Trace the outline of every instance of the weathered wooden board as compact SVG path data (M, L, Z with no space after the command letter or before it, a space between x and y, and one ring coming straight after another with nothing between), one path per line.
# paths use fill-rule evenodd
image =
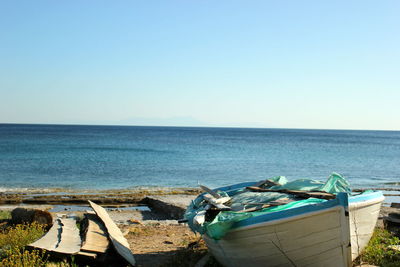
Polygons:
M114 247L119 254L131 264L134 265L136 263L127 241L124 237L122 233L115 223L111 219L105 209L89 200L90 205L96 213L98 217L102 220L108 232L111 241Z
M95 214L86 214L87 222L88 220L87 229L85 235L85 239L82 245L81 250L86 252L105 253L108 248L110 243L108 237L107 231L104 225L100 220Z
M66 254L74 254L79 252L80 250L81 244L81 240L79 232L79 230L76 225L76 221L75 218L62 218L58 220L60 220L62 228L61 237L60 241L57 247L53 251Z
M97 253L88 252L80 251L79 251L77 255L80 255L86 257L84 258L89 258L96 259L98 255L97 254Z
M326 200L334 199L336 196L333 194L325 192L319 191L306 191L296 190L280 189L276 190L261 188L259 187L249 186L245 188L247 189L254 192L276 192L289 194L294 195L298 197L307 198L313 197L315 198L328 199Z
M81 241L78 228L76 226L76 220L73 218L57 218L50 230L42 238L29 245L29 246L65 254L74 254L79 252L81 245Z
M42 249L48 250L50 251L56 249L60 240L61 234L61 222L57 219L56 219L49 231L41 238L33 243L29 244L29 246Z
M201 185L198 186L204 191L208 193L214 197L218 199L219 198L221 197L216 191L209 188L205 186Z

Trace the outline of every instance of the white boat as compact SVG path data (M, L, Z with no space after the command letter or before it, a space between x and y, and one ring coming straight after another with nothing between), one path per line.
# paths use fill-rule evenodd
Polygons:
M372 192L354 196L349 197L349 210L351 242L352 254L352 260L356 259L367 245L374 231L375 226L378 218L381 205L384 199L383 193L379 192Z
M205 231L202 236L206 243L210 253L224 266L318 266L331 267L351 266L352 262L367 244L373 232L383 198L382 192L367 192L356 196L350 196L346 193L338 193L336 198L319 203L259 215L235 222L227 233L220 239L211 238ZM223 191L228 191L253 185L255 183L244 183L216 189Z

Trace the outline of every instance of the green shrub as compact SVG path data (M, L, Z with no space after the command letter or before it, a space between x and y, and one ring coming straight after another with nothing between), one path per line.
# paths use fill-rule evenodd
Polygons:
M400 267L400 252L390 248L391 245L400 245L400 239L394 236L386 230L380 229L376 229L368 245L363 252L360 257L359 261L366 263L371 264L377 265L383 267Z
M46 261L43 253L36 250L30 251L24 249L25 246L35 241L41 237L44 233L44 227L38 224L34 223L29 225L17 225L13 227L10 227L0 232L0 265L10 267L25 267L27 266L31 267L40 266L44 266Z
M14 251L19 250L29 244L35 241L41 237L46 232L43 226L36 223L32 224L19 224L13 227L10 227L0 232L0 248L2 252L10 250Z
M0 220L4 220L11 219L11 212L9 211L0 210Z
M8 267L41 267L45 266L47 261L44 252L39 252L41 251L35 250L29 251L24 249L20 249L18 250L8 250L6 253L6 257L1 260L0 264L1 266Z

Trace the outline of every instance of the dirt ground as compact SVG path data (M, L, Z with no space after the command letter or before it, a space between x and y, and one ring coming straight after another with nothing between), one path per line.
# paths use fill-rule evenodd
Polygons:
M118 226L126 239L127 239L138 266L142 267L159 266L193 266L207 253L207 249L204 243L198 234L193 233L186 224L179 224L177 220L174 220L163 214L149 210L132 210L126 211L117 209L109 209L108 213L111 218ZM59 212L50 212L54 218L62 214L69 216L75 216L79 222L83 218L86 211L74 211L67 208ZM6 211L10 211L18 207L30 208L44 210L49 210L52 205L30 205L26 206L14 205L2 205L0 210Z
M135 225L119 225L129 243L136 260L137 266L141 266L145 267L150 266L181 266L194 266L201 257L207 253L206 248L202 240L200 242L200 236L195 234L185 225L178 225L154 224L144 225L139 224Z

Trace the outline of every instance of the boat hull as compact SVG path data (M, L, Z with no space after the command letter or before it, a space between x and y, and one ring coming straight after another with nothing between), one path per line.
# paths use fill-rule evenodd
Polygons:
M383 195L379 192L375 192L370 194L365 195L361 195L349 198L350 224L351 245L352 249L352 260L356 259L367 245L374 231L379 214L382 203L384 199Z
M351 266L351 257L349 221L346 210L347 206L336 205L318 210L311 210L309 206L308 211L297 214L293 213L286 217L284 211L279 215L285 218L278 218L259 223L249 222L248 225L241 225L227 234L220 240L215 240L209 237L205 234L203 237L210 251L217 260L225 266L318 266L331 267Z

